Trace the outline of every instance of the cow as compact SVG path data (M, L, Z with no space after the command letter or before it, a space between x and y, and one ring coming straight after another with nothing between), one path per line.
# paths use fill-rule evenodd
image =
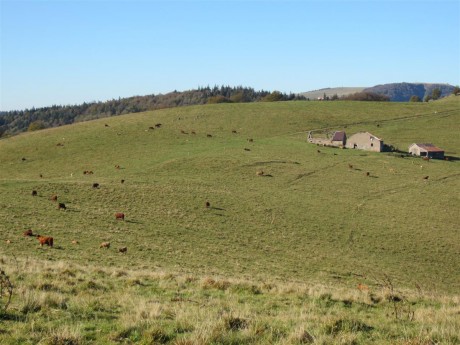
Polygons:
M150 125L149 130L154 130L154 128L155 127L151 126Z
M120 165L115 165L116 170L117 169L120 169Z
M424 176L423 178L424 180L428 180L429 178L429 176Z
M93 183L92 188L99 188L99 183Z
M57 209L60 209L58 210L62 209L66 210L66 205L63 203L58 203Z
M26 159L24 156L22 159L23 162L27 160Z
M110 247L110 242L103 242L100 244L100 248L104 248L109 249Z
M252 151L248 148L244 148L245 151Z
M206 201L205 206L206 208L210 208L211 204L210 206L210 202Z
M212 138L213 136L211 134L207 134L207 137Z
M257 176L263 176L264 174L265 173L261 170L258 170L256 173Z
M116 213L115 214L115 218L118 220L124 220L125 216L124 213L118 212Z
M56 194L55 194L51 196L50 199L52 201L57 201L58 197Z
M159 128L163 125L160 123L159 123L155 124L156 129L157 128Z
M353 169L353 165L349 163L348 165L349 169Z
M53 247L53 237L52 237L37 235L37 238L40 243L40 245L42 248L44 244L49 245L47 246Z
M32 196L37 196L38 194L36 190L33 190L32 192Z
M232 131L233 134L237 134L237 131L236 130L232 130Z
M370 176L370 172L366 172L366 176L369 177Z
M72 240L71 243L75 245L79 244L79 241L75 240Z
M121 181L122 185L125 181L123 178Z
M247 140L248 142L252 142L255 141L251 138L248 138Z
M109 125L107 124L105 124L105 127L109 127Z
M191 133L191 134L196 135L196 132L192 130Z
M184 134L189 134L183 130L181 130L181 133Z
M118 252L126 254L127 250L127 247L122 247L118 249Z
M27 229L29 230L26 230L23 234L24 237L33 236L34 236L33 231L31 229Z

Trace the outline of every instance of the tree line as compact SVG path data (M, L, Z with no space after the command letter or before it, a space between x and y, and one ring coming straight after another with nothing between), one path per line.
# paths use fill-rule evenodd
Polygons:
M307 100L304 96L291 93L287 94L276 91L271 92L262 90L257 92L253 88L243 87L217 86L211 87L207 86L193 90L181 92L176 91L166 94L151 95L114 99L104 102L95 102L64 106L60 105L22 110L6 111L0 112L0 136L8 136L24 132L59 126L89 120L107 117L166 108L217 103L267 102L299 100Z

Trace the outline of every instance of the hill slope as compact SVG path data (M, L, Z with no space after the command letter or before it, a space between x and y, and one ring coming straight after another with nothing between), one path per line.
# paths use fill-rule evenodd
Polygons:
M460 110L460 97L451 97L431 103L304 102L224 104L167 109L81 123L23 134L0 141L0 218L2 266L6 266L20 286L11 314L5 315L0 340L19 343L45 338L47 343L86 343L141 342L184 343L297 344L317 340L324 343L349 342L360 344L417 341L456 343L460 325L454 321L458 306L460 262L458 236L459 140L457 132ZM306 143L306 130L319 128L345 129L347 134L367 130L404 150L411 142L430 141L445 149L450 161L429 161L389 154L319 147ZM55 248L39 247L37 239L21 235L29 227L35 233L54 237ZM50 197L55 193L68 209L60 211ZM114 212L125 212L125 221L116 221ZM112 243L109 249L99 248L104 241ZM369 288L363 292L355 287L362 283ZM127 246L127 254L118 253L118 248ZM439 297L440 292L452 297Z

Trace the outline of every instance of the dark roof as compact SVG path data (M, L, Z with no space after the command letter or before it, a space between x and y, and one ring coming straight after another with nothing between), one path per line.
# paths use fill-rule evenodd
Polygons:
M417 143L414 145L416 145L421 148L427 151L428 152L443 152L445 151L441 149L430 143Z
M333 136L332 141L344 141L346 136L344 131L336 131Z

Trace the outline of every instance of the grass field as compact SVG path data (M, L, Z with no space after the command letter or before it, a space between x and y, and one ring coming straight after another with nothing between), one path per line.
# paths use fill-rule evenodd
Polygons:
M199 343L229 344L248 343L405 343L409 344L456 343L459 329L460 247L458 224L459 193L460 97L452 97L431 103L294 102L208 105L179 108L115 117L19 135L0 141L0 218L2 267L15 280L21 295L16 294L0 331L0 338L9 343L35 342L41 336L49 343L60 343L51 331L57 329L75 344L90 342ZM445 149L450 161L429 161L392 154L319 147L306 142L306 131L320 128L345 129L348 135L364 129L404 151L412 142L431 142ZM55 248L41 248L35 238L21 236L26 229L54 238ZM154 300L156 315L138 316L139 306ZM399 316L388 293L394 287L403 302ZM23 310L26 294L40 306L36 311ZM65 300L66 307L49 307L46 298ZM68 210L59 210L50 197L55 193ZM197 303L173 303L174 294ZM114 212L125 212L125 221L116 221ZM228 319L241 319L239 326L229 326ZM364 292L355 289L360 282L370 288ZM112 243L109 249L98 248L104 240ZM28 328L31 321L40 327L32 333ZM145 285L129 282L134 279L149 281ZM102 316L91 303L100 303ZM126 255L118 252L117 248L128 247ZM153 331L165 336L156 340ZM148 129L161 122L161 128ZM86 329L95 322L97 329ZM87 169L95 174L82 174Z

